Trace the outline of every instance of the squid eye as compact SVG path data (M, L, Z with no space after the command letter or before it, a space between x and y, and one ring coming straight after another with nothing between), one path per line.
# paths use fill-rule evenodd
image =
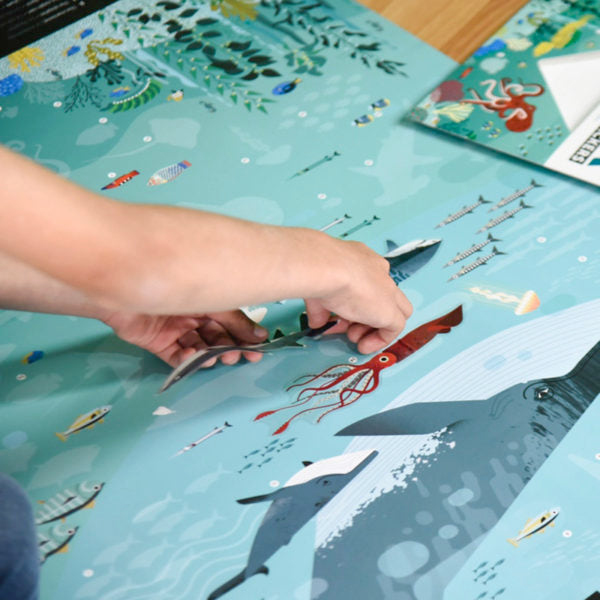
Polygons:
M348 362L355 364L357 362L357 358L355 356L351 356L350 358L349 356Z
M381 363L385 363L389 361L389 357L385 356L381 356L379 360Z
M542 386L544 387L538 387L534 390L535 398L535 399L539 401L544 400L553 396L552 390L547 386Z

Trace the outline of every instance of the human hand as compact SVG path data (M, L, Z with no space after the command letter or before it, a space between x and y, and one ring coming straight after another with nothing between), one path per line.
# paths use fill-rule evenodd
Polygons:
M121 339L151 352L173 367L177 366L197 351L210 346L259 343L266 340L268 332L249 318L240 310L188 316L171 316L136 314L124 312L114 312L103 318L103 322L110 326ZM250 362L257 362L262 358L262 354L254 352L229 351L219 358L224 364L231 365L237 363L242 356ZM214 366L216 358L204 363L204 367Z
M412 312L412 305L390 277L388 261L361 243L332 240L336 249L328 254L328 258L333 261L334 271L339 276L332 283L332 290L322 296L305 300L310 326L314 328L320 327L329 320L332 312L339 318L338 324L327 332L329 334L346 332L349 340L357 344L359 352L367 354L380 350L391 343L401 332Z

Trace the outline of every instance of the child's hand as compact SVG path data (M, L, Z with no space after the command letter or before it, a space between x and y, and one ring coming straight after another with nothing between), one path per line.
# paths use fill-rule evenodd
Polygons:
M120 338L153 353L173 367L178 365L198 350L209 346L259 343L266 340L268 332L249 318L239 310L192 316L163 316L115 312L102 320L111 327ZM258 362L262 357L262 353L231 351L219 357L223 363L229 365L237 363L243 355L249 362ZM203 366L207 367L212 366L217 360L213 359Z

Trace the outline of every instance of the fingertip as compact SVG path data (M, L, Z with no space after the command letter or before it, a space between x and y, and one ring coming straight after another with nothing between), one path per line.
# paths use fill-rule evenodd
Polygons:
M238 351L230 351L232 352L227 352L223 354L220 358L222 363L229 366L235 364L239 361L241 357L241 353Z
M257 324L254 326L253 333L254 337L258 340L264 340L268 337L268 333L269 333L267 329Z
M372 332L361 339L358 343L357 347L359 352L363 354L371 354L377 352L381 350L386 346L387 346L387 342L380 336L379 332Z
M243 355L245 359L249 362L254 363L258 362L263 358L263 354L262 353L254 352L244 352Z

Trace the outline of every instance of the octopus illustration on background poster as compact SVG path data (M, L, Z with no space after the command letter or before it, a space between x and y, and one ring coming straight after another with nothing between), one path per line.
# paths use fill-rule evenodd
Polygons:
M282 434L295 418L316 411L322 411L317 420L317 424L329 413L354 403L364 395L372 393L379 386L379 373L408 357L432 340L439 334L448 333L463 321L462 306L460 305L447 314L421 325L363 364L339 364L330 367L320 373L302 376L286 390L301 388L293 404L260 413L255 417L256 421L282 411L302 407L276 430L273 435Z

